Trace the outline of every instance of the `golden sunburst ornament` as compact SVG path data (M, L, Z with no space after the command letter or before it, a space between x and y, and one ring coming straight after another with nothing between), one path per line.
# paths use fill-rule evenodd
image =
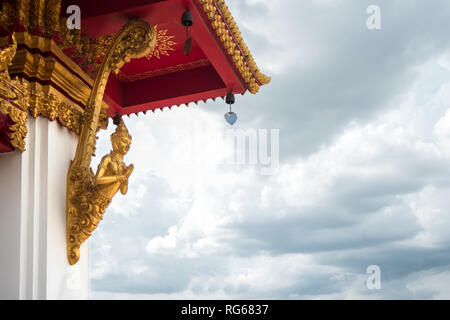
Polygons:
M168 31L168 29L166 29L158 30L158 25L155 25L156 39L156 44L154 50L153 50L148 54L146 56L147 59L151 59L153 57L157 57L155 58L160 59L162 55L166 56L170 56L170 51L175 51L174 47L177 43L171 40L176 36L171 35L167 35Z

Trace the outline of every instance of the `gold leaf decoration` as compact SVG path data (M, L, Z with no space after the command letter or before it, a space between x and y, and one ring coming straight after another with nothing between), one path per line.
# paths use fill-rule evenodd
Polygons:
M176 50L172 47L178 43L172 40L172 39L176 37L172 35L168 35L168 29L166 29L158 30L158 25L155 25L156 39L156 44L154 49L148 54L146 56L147 59L151 59L153 57L157 57L155 58L160 59L162 55L165 56L170 56L170 52Z

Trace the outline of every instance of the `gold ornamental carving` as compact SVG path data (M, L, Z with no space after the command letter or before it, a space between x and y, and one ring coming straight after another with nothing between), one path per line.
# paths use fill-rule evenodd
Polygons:
M50 39L30 34L26 32L15 33L11 40L8 36L0 38L0 79L0 95L3 99L1 110L3 114L8 114L15 124L8 129L15 130L9 135L15 140L10 140L14 147L21 151L25 151L26 124L28 116L36 117L41 116L58 123L78 135L80 134L83 115L94 81L79 67L63 53L61 49ZM98 129L106 129L109 116L107 111L108 105L103 101L100 116Z
M122 66L132 58L139 58L144 56L154 49L156 39L154 28L146 22L139 20L131 20L113 39L106 53L99 70L82 119L81 131L74 160L72 161L67 177L66 200L66 236L68 261L73 266L80 258L80 245L90 237L92 232L96 229L112 199L119 189L124 195L127 191L128 179L133 169L133 165L127 166L123 163L123 156L128 150L131 142L131 138L122 120L111 137L113 148L112 152L103 158L95 175L90 167L92 155L94 151L99 123L102 101L108 77L111 71L118 72Z
M44 89L35 89L36 85L33 85L29 93L29 98L28 111L33 118L36 118L41 115L51 121L57 120L59 124L65 127L78 135L80 135L84 110L80 107L62 100L62 98L57 93L49 92L46 93ZM108 120L107 106L103 105L100 113L98 130L107 128Z
M199 59L201 60L192 61L187 63L175 65L160 69L146 71L146 72L128 75L121 72L118 73L117 77L121 82L127 83L160 76L168 74L194 69L211 65L210 61L207 59Z
M14 124L9 129L11 132L9 136L11 145L20 150L21 151L25 151L25 139L27 132L26 121L27 123L27 114L26 110L28 103L28 90L27 83L16 78L12 80L9 75L8 68L16 54L17 44L14 33L11 37L12 39L12 44L9 43L0 50L0 113L8 116Z
M158 29L158 25L155 25L156 41L155 48L146 55L146 58L150 60L153 57L157 57L155 58L160 59L162 55L166 56L170 56L170 51L175 51L174 47L177 43L171 39L175 38L176 37L172 35L168 35L168 29Z
M243 39L242 35L224 0L197 0L210 21L212 26L227 52L233 61L236 68L239 72L247 85L248 89L252 94L256 94L259 90L259 86L270 83L271 78L260 72L250 51Z

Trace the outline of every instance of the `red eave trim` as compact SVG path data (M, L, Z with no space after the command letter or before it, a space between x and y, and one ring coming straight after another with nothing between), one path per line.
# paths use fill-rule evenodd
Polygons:
M235 93L240 93L245 92L246 86L235 68L233 62L229 59L228 54L223 47L222 44L216 36L214 31L208 22L208 18L197 6L200 4L195 0L190 0L190 5L189 9L194 17L194 25L191 33L193 38L198 44L218 73L229 90Z
M202 93L193 94L162 100L136 105L130 107L122 108L119 113L121 115L126 115L143 112L149 111L153 111L157 109L162 109L166 107L170 109L175 106L187 105L191 103L197 104L199 102L226 96L229 91L227 88L222 88L213 90L201 92Z

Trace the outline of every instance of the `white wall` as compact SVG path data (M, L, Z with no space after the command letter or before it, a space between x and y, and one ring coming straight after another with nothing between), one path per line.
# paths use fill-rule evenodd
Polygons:
M19 282L20 256L20 244L19 240L20 232L20 196L21 192L20 183L18 175L21 167L21 159L14 153L0 154L0 299L5 299L9 298L16 299L19 297Z
M29 118L28 130L25 153L14 152L0 155L0 298L5 299L88 299L88 273L88 243L82 244L80 261L73 267L68 264L66 253L65 226L65 199L67 171L75 152L78 137L55 121L51 122L44 118Z

